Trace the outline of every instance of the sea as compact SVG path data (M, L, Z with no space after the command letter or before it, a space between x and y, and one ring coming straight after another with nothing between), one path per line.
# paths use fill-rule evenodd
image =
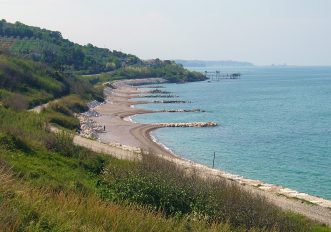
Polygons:
M201 109L207 112L181 113L157 113L134 116L133 121L144 123L173 122L211 121L218 122L219 127L201 128L164 128L154 131L152 135L159 141L178 155L188 159L211 167L213 163L214 151L215 153L215 168L234 174L253 179L260 180L331 200L331 67L253 66L245 67L219 67L187 68L197 71L214 71L219 70L222 74L235 73L242 73L240 79L225 79L217 81L208 81L180 84L163 84L164 89L179 97L171 100L184 100L192 103L168 104L150 104L135 106L142 108L157 110L164 109ZM157 98L146 98L147 101L162 100Z

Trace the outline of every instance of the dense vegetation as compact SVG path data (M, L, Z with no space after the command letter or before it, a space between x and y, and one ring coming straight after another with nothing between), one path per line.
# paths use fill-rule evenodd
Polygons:
M189 71L181 66L172 61L162 61L158 59L154 60L146 61L145 65L127 66L120 68L114 72L110 75L115 78L122 77L128 78L128 79L137 77L144 78L158 77L162 77L166 79L170 82L182 82L201 81L206 79L201 73Z
M185 70L182 66L170 61L162 61L158 59L147 61L143 61L133 55L127 54L117 51L111 51L108 49L96 47L90 44L83 46L72 42L63 38L60 32L54 31L28 26L19 22L13 24L1 19L0 24L0 49L5 50L10 53L21 57L28 58L45 63L59 70L84 74L107 72L115 71L113 76L117 78L134 78L157 77L164 77L173 82L177 82L203 80L204 76L202 74Z
M17 58L2 54L0 54L0 100L9 100L10 97L18 94L26 96L26 101L31 105L35 105L70 93L70 83L74 79L67 78L61 73L56 71L53 69L41 64L38 64L30 60Z
M0 37L9 37L11 43L7 49L13 54L30 58L36 61L40 61L58 69L65 70L78 70L87 73L95 73L111 71L124 65L129 65L136 64L141 62L136 56L125 54L121 52L107 50L109 49L98 48L90 44L83 46L80 45L63 38L60 32L43 29L36 27L27 26L19 22L13 24L2 20L0 23Z
M28 59L23 59L0 53L0 102L3 102L5 105L13 107L23 108L31 107L65 95L76 94L89 99L96 98L100 100L102 96L101 90L97 91L89 82L69 74L65 74L50 67L44 64L38 63Z

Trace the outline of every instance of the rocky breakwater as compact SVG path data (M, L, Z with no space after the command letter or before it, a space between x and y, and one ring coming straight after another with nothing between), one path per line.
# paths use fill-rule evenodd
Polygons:
M188 123L164 123L154 124L161 127L215 127L219 125L215 122L190 122Z
M99 117L101 113L95 112L94 108L102 104L104 103L102 103L97 101L93 101L87 104L89 108L87 112L79 114L75 114L75 116L80 122L80 128L78 131L80 136L91 139L98 139L98 133L104 132L104 128L91 118L92 117Z
M138 88L145 88L149 89L147 88L151 89L155 89L158 88L156 89L162 88L166 88L163 86L141 86Z
M137 97L142 98L177 98L180 96L174 95L140 95Z
M162 84L167 82L168 81L162 78L145 78L143 79L137 79L121 80L117 80L110 83L108 83L108 85L109 87L117 89L118 88L130 86L137 86L147 84Z
M98 133L104 132L103 131L103 126L102 126L97 123L84 113L85 114L78 114L75 116L79 119L80 123L80 126L79 135L86 138L93 139L98 139Z
M166 112L171 113L182 112L186 113L187 112L206 112L205 110L197 109L185 110L187 109L175 109L171 110L162 110L156 111L161 113Z
M155 90L147 91L147 93L154 94L168 94L172 93L168 91L164 91L157 89L153 89Z
M158 101L153 101L153 103L162 104L171 104L186 103L192 103L191 101L187 101L175 100L156 100Z

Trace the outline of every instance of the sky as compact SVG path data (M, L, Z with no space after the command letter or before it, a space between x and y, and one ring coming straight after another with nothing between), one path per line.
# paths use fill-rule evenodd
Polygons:
M0 0L0 17L10 22L19 21L26 24L54 30L61 32L64 37L81 44L91 43L98 46L134 54L144 59L157 58L168 59L234 60L251 62L258 65L281 64L286 63L290 65L331 65L331 0L92 0Z

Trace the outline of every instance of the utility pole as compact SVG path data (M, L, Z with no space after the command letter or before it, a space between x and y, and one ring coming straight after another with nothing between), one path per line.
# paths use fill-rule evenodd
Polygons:
M215 168L214 167L215 162L216 152L214 152L213 161L213 166L211 167Z

